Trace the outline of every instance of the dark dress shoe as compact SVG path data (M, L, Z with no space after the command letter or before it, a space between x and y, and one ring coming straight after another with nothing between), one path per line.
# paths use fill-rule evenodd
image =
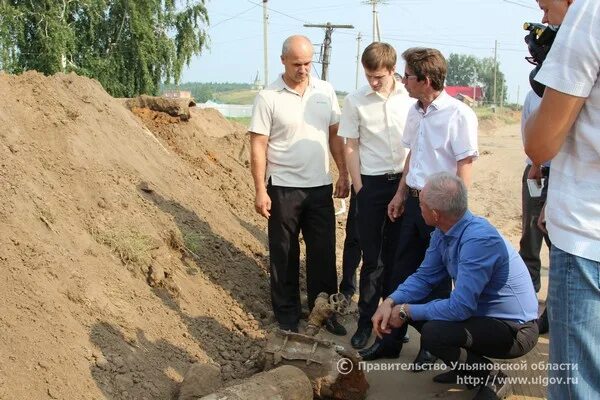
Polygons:
M368 327L358 327L355 333L351 339L351 346L356 349L361 349L365 347L371 335L372 328Z
M334 316L331 317L325 321L325 327L327 331L335 335L340 336L344 336L348 333L347 332L346 328L338 322L336 317Z
M412 364L413 368L413 372L419 372L432 369L433 365L438 358L427 351L421 348L417 356Z
M544 334L548 333L549 329L549 325L547 311L547 307L539 318L537 322L538 326L539 334Z
M433 377L433 381L437 383L448 384L457 384L457 378L462 375L455 369L452 369L447 372L436 375Z
M364 361L370 361L382 358L399 358L400 351L396 349L391 349L387 347L380 341L376 341L373 345L366 349L360 350L359 354Z
M437 383L450 384L459 384L459 378L463 378L463 384L470 390L477 386L472 383L474 379L468 380L467 378L469 375L463 372L461 372L456 369L452 369L447 372L437 375L433 377L433 381Z
M489 376L486 381L487 383L484 385L480 386L478 391L473 400L495 400L504 399L512 394L512 388L505 374L500 371L494 376Z

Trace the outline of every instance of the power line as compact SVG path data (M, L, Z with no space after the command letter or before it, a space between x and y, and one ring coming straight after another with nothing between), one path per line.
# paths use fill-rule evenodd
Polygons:
M517 5L524 8L528 8L530 9L537 10L539 9L522 3L516 2L518 1L507 0L503 0L504 2Z
M332 34L334 29L338 28L347 29L354 29L354 26L346 24L344 25L336 25L328 22L325 24L304 24L304 27L312 27L325 28L325 38L323 43L322 68L322 72L321 79L327 81L328 79L328 71L331 48Z
M270 7L268 7L268 10L274 12L274 13L282 15L295 20L303 23L307 23L307 22L298 18L285 13L281 12ZM255 3L254 1L248 0L246 0L250 3L255 5L262 6L262 3Z
M254 5L254 6L248 9L241 12L230 17L220 21L215 24L210 26L209 29L213 28L225 22L229 21L238 17L256 8L257 6L258 5Z

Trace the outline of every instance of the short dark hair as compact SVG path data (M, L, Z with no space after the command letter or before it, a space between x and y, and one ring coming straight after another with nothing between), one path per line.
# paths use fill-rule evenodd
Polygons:
M395 67L397 60L397 55L395 49L390 44L383 42L374 42L365 48L362 54L361 61L364 68L370 70L376 70L383 67L390 71Z
M414 75L416 75L418 80L421 81L428 77L430 78L432 88L439 91L443 89L447 71L447 62L439 50L431 48L424 48L417 47L407 49L402 55L408 68L410 68Z

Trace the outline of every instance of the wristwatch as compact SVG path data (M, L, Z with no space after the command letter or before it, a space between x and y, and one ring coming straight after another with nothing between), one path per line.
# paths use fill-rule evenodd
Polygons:
M399 316L405 323L409 318L409 316L407 312L406 311L406 304L402 304L400 307L399 312Z

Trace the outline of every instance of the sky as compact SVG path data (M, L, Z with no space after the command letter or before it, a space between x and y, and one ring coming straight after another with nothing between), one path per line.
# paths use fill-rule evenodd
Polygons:
M447 58L451 53L468 54L478 57L494 57L494 41L498 41L497 56L508 85L508 103L522 103L529 88L528 74L533 67L523 58L529 54L523 39L526 33L522 27L524 22L541 22L542 13L535 0L381 0L377 6L382 41L392 44L399 54L397 69L401 74L405 70L400 54L407 48L418 46L438 48ZM315 44L315 58L317 62L326 30L319 28L306 28L303 24L320 24L353 25L354 29L337 29L333 31L329 78L336 90L350 92L356 87L357 35L361 32L360 54L373 39L372 30L373 8L369 1L357 0L268 0L268 80L272 82L283 69L280 59L282 42L292 34L304 34ZM181 82L229 82L252 83L257 73L264 80L263 15L263 0L205 0L211 22L208 28L209 46L184 69ZM321 63L313 62L313 75L321 76ZM367 83L360 65L358 87Z

